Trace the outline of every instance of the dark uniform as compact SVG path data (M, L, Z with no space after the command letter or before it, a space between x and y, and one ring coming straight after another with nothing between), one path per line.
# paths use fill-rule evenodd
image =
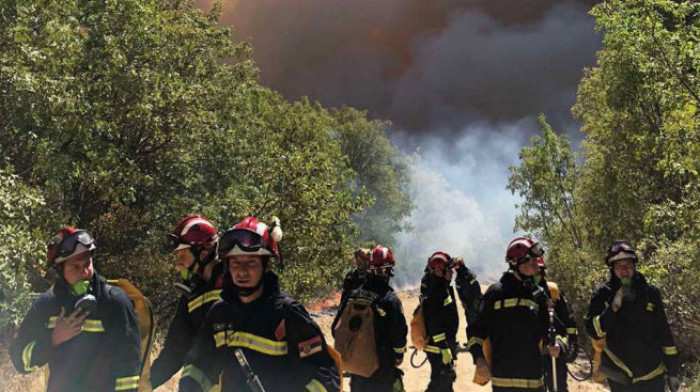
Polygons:
M493 391L498 392L525 391L542 391L544 386L543 374L542 347L547 336L549 321L546 295L533 296L534 284L529 285L518 279L512 271L508 271L501 277L500 281L490 286L484 296L482 309L473 324L468 326L468 348L475 361L479 358L484 357L483 344L486 339L490 339L492 350L491 370Z
M625 300L617 313L612 310L611 305L616 293L621 287L621 281L611 272L611 279L604 283L593 293L586 320L586 330L595 339L606 338L606 346L602 354L601 368L606 367L619 376L608 376L608 381L612 392L641 391L660 392L664 391L664 373L677 377L679 369L677 350L668 323L659 291L653 286L638 272L633 276L631 286L635 294L633 300Z
M468 324L473 323L479 310L482 298L482 294L480 285L475 274L465 266L460 266L456 271L455 286L465 312L465 316Z
M564 344L560 344L562 351L556 360L557 374L557 392L568 392L567 376L568 372L567 363L575 361L578 348L578 340L576 324L573 314L570 307L563 294L555 283L542 280L542 287L551 294L549 296L553 304L555 313L555 326L557 333L557 341ZM543 358L544 371L546 387L548 391L553 391L553 373L551 356L545 354Z
M374 311L374 322L375 340L379 367L371 377L364 377L352 374L351 379L351 391L366 392L380 392L403 391L402 371L396 367L396 362L402 360L406 351L406 346L408 329L400 300L386 279L375 277L369 274L364 284L350 293L340 307L333 323L332 331L340 320L348 300L352 298L365 298L372 301L372 307Z
M151 370L151 384L154 389L166 382L185 364L186 355L192 346L208 311L215 302L220 299L223 271L223 264L218 264L213 268L211 280L207 281L200 279L193 281L190 294L182 295L178 303L176 313L170 325L163 348L158 357L153 363Z
M126 293L119 288L109 285L95 272L88 291L97 298L97 308L85 319L81 333L56 347L52 345L52 332L62 308L65 308L65 317L72 313L78 297L72 293L72 288L61 278L52 289L42 294L33 304L18 330L18 334L11 347L10 352L13 364L20 373L29 373L48 363L50 371L47 392L138 391L141 367L140 350L140 329L133 305Z
M209 311L193 348L188 355L188 363L180 381L180 391L206 391L221 378L221 392L234 392L250 391L243 373L234 355L234 350L240 348L247 358L253 372L257 374L266 392L291 392L295 391L332 392L340 390L338 370L333 360L326 350L326 342L319 327L311 319L305 308L279 289L278 278L274 273L269 272L264 275L264 290L261 297L247 304L240 301L237 290L229 280L225 281L220 301L216 302Z
M355 268L348 272L345 277L343 282L343 286L341 296L341 303L343 303L348 294L354 290L360 287L365 281L367 276L366 272L361 270L357 268Z
M437 276L431 272L427 272L421 282L421 306L424 313L426 330L429 340L424 350L428 357L431 367L431 377L427 392L451 392L456 378L454 367L454 361L457 355L457 346L456 335L459 325L459 319L453 287L445 279ZM450 363L444 364L442 358L442 349L450 349L453 359Z

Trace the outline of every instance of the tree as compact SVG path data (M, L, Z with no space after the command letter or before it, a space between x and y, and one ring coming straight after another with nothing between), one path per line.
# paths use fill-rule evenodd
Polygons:
M566 157L545 146L559 145L543 136L521 152L523 163L512 172L510 187L525 197L517 223L517 227L540 234L552 251L549 259L552 275L570 295L575 308L584 309L589 298L581 294L581 287L590 288L607 275L603 262L606 247L615 239L626 238L641 250L641 272L662 291L671 323L682 357L689 361L697 361L700 356L700 309L693 305L700 299L700 290L696 283L700 269L696 262L700 245L700 180L700 129L698 120L700 55L696 48L700 30L700 5L694 2L662 0L611 0L596 5L592 12L604 37L604 48L598 53L596 66L586 71L580 84L574 113L582 122L585 139L582 143L583 161L575 170L568 169L570 160L557 161L556 156ZM574 180L561 192L550 184L557 167L565 168ZM581 241L574 252L569 245L577 230ZM576 206L572 215L566 215L566 204Z
M369 205L369 200L355 185L363 175L354 171L335 136L336 118L326 108L303 99L295 103L258 84L258 71L248 57L250 45L232 42L230 30L217 27L216 13L204 14L189 1L123 0L0 2L0 156L15 169L17 183L40 192L48 208L39 208L30 221L38 229L40 241L66 223L92 231L99 249L96 259L97 269L106 276L129 278L141 287L163 313L175 298L168 285L173 274L164 236L182 216L200 212L214 220L222 231L248 214L257 214L263 221L279 215L287 236L281 244L288 265L283 271L285 288L305 300L331 288L342 276L358 234L353 216ZM369 123L363 113L345 121L347 127Z
M525 147L519 152L519 157L522 162L520 166L511 166L508 189L525 200L519 205L520 214L516 219L515 229L534 233L544 242L562 235L570 242L573 249L578 250L582 248L582 231L577 220L578 209L574 194L579 175L579 171L576 163L577 155L571 152L570 144L564 135L558 136L547 122L544 115L540 115L541 136L531 138L532 147Z
M30 188L21 183L16 175L12 174L10 167L0 171L0 236L3 240L3 244L0 248L0 277L3 283L0 287L0 340L9 336L3 336L8 327L16 327L28 309L31 302L31 286L27 278L27 268L37 259L42 257L43 244L38 239L37 234L41 234L31 224L32 216L44 202L38 190Z
M547 258L548 273L553 280L566 288L567 296L573 302L577 315L584 314L591 290L601 276L600 272L596 274L593 262L596 258L589 250L589 232L580 210L577 194L580 190L582 175L581 169L577 163L578 155L571 151L570 143L565 135L557 135L547 122L544 115L540 115L540 135L532 138L530 146L522 149L519 154L520 164L516 166L511 166L508 189L522 198L522 202L518 205L519 213L516 218L514 230L523 230L547 246Z
M408 164L407 157L391 145L385 134L385 130L391 125L387 122L367 120L367 113L346 107L332 111L335 120L334 135L340 142L343 154L347 156L351 167L358 174L353 186L356 194L367 193L372 199L373 205L355 216L360 229L360 241L373 241L390 247L395 239L395 235L405 229L404 220L410 213L412 209L411 201L408 195Z

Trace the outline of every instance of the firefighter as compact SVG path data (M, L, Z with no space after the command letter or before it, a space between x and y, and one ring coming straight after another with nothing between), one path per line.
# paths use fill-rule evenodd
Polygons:
M459 325L459 320L454 291L451 284L455 262L446 252L437 251L429 257L425 274L421 282L421 305L424 313L426 330L429 340L424 349L428 357L431 368L431 375L430 382L427 388L426 392L453 392L453 384L456 379L454 364L457 353L457 346L456 335Z
M455 284L456 290L462 304L467 322L467 324L473 323L479 310L482 298L481 287L474 272L473 272L466 266L462 257L457 257L455 260L455 267L456 273Z
M163 348L158 357L153 363L151 370L151 383L153 390L166 382L183 366L187 352L191 348L206 314L210 307L219 299L223 280L223 268L217 257L216 246L218 242L217 232L211 221L201 215L190 215L183 219L168 236L171 250L175 256L176 268L179 270L182 280L175 285L182 293L177 306L176 313L170 325Z
M277 274L272 271L273 260L282 261L278 242L283 234L276 219L270 228L253 217L249 217L237 224L222 236L219 245L219 256L225 265L224 285L220 299L209 310L193 348L188 355L188 365L184 368L180 383L180 391L206 391L221 378L221 392L250 391L243 369L236 360L234 352L240 349L266 392L308 391L335 392L339 390L339 376L336 364L326 348L326 342L322 333L303 306L280 290Z
M492 381L493 392L524 391L542 391L544 386L542 352L555 358L562 354L564 342L560 340L555 345L546 345L549 329L549 316L546 291L535 283L535 277L540 274L536 259L545 253L540 246L529 238L521 237L512 241L508 246L505 259L510 269L501 277L500 281L491 285L484 296L482 308L474 323L468 326L468 348L473 357L476 367L474 380ZM489 362L485 357L485 351L489 358Z
M563 292L560 291L557 284L546 279L546 265L543 255L536 259L540 272L536 279L536 283L549 293L549 299L548 306L553 307L555 315L557 338L564 339L566 349L566 353L559 356L556 360L556 373L557 377L556 392L568 392L567 377L568 370L567 364L575 361L578 351L578 332L573 314ZM548 391L554 391L552 363L550 355L544 355L544 364L545 383Z
M395 260L390 250L378 244L369 254L366 280L361 286L349 293L346 300L342 302L332 326L334 332L349 300L355 300L366 301L371 304L374 314L373 322L374 328L374 347L368 348L374 351L371 355L375 353L378 361L378 368L371 376L365 377L355 374L351 374L351 391L356 392L404 392L402 377L404 373L397 367L403 362L406 346L408 329L401 302L389 282L393 274Z
M10 350L11 358L16 369L23 374L29 373L48 364L50 371L47 386L47 392L137 391L140 379L140 334L138 320L132 303L124 291L108 284L95 270L93 260L96 246L89 232L65 226L56 235L48 247L47 256L48 267L56 271L58 278L52 288L42 294L35 300L20 327Z
M361 286L364 282L367 275L367 270L369 266L370 250L365 248L360 248L354 253L355 263L355 268L346 274L343 283L343 287L341 295L341 303L343 303L346 296L351 292Z
M659 290L648 282L642 274L635 269L638 258L635 250L627 241L616 241L609 247L605 261L610 271L609 280L601 284L593 294L586 318L586 330L593 339L605 339L604 349L602 353L598 371L606 376L612 392L660 392L664 391L664 374L668 375L668 384L672 392L676 392L680 387L678 354L665 313Z

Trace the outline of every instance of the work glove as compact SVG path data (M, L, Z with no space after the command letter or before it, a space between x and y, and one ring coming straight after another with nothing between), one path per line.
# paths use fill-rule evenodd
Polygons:
M624 291L621 287L616 293L613 300L611 305L612 309L614 312L618 312L622 305L624 295Z
M669 386L670 392L678 392L680 388L681 384L681 382L678 376L670 376L667 381Z
M452 362L453 357L450 349L448 348L443 348L445 349L441 349L442 361L443 364L448 364Z

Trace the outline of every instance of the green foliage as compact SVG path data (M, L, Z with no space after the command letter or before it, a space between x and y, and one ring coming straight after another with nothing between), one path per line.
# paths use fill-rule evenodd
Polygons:
M385 130L389 127L389 123L381 121L371 121L366 118L367 114L351 108L346 107L332 112L337 123L334 129L337 138L340 142L343 154L348 157L351 167L358 175L354 184L355 194L366 192L373 200L373 205L355 216L361 231L360 240L370 241L387 246L393 245L395 235L405 229L403 219L409 216L412 209L411 201L408 195L408 157L392 146L386 137Z
M27 279L27 269L35 259L41 257L43 243L37 240L37 236L43 234L31 226L32 216L43 203L43 199L38 191L25 186L9 169L0 170L0 238L3 238L3 244L0 248L0 297L0 333L8 327L16 327L19 323L28 309L32 299L30 283Z
M274 215L281 218L285 236L281 244L286 262L282 281L287 291L303 300L319 295L339 281L358 237L356 215L377 200L387 211L382 221L390 231L407 212L408 201L401 193L406 184L399 165L391 161L396 154L383 133L383 124L367 120L366 114L346 109L332 112L305 99L289 103L278 94L258 84L258 71L249 59L250 45L232 42L230 30L217 27L217 17L195 10L192 1L126 0L46 1L0 2L0 157L18 173L4 187L16 188L45 202L46 208L22 204L14 210L27 214L16 242L0 251L19 254L12 259L0 259L0 269L15 276L18 291L26 292L25 277L19 263L40 267L43 257L36 251L60 225L70 224L91 230L98 244L96 266L105 277L126 277L140 286L162 314L168 312L177 295L169 285L173 274L171 257L164 249L165 235L184 215L201 212L216 222L221 231L251 213L267 221ZM360 169L338 135L338 129L369 134L377 144L378 159ZM373 176L377 173L390 179L381 188ZM8 304L14 314L20 314L24 305Z
M696 48L700 30L700 4L661 0L613 0L596 5L592 11L604 36L604 49L598 53L597 66L587 71L579 87L578 98L572 112L582 120L586 137L582 144L583 162L578 165L568 150L568 143L559 142L543 122L543 139L535 139L532 146L522 150L520 166L512 169L510 188L525 199L515 227L537 234L550 248L549 265L551 275L570 295L578 312L585 311L589 298L586 292L608 276L603 261L605 248L616 238L625 238L636 244L642 254L641 270L661 291L683 361L694 362L700 358L700 311L698 307L700 268L697 264L700 246L700 180L700 125L698 121L700 54ZM563 173L563 187L558 187L552 174ZM565 207L572 206L570 214ZM572 234L577 231L579 240Z
M569 141L563 136L558 136L547 122L545 116L540 115L541 137L532 137L532 147L524 147L518 156L522 162L519 167L511 166L508 189L523 198L523 203L519 206L521 213L516 220L516 229L536 233L537 237L546 241L549 237L560 235L568 236L575 249L581 249L581 230L578 226L577 217L578 210L573 193L579 177L578 168L575 162L578 156L571 152ZM552 226L549 222L556 222Z

